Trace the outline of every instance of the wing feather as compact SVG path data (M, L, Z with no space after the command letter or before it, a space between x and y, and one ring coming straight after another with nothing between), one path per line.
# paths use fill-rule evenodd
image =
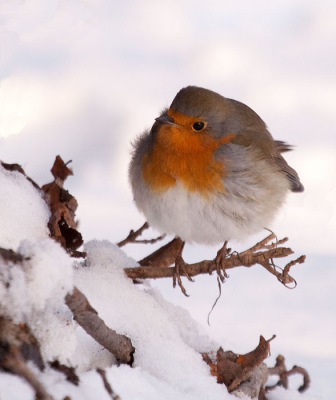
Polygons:
M303 192L304 188L296 171L291 167L290 167L286 161L280 153L290 151L292 150L292 146L282 141L275 141L277 153L272 156L274 160L282 172L284 172L289 180L291 185L291 190L294 192Z

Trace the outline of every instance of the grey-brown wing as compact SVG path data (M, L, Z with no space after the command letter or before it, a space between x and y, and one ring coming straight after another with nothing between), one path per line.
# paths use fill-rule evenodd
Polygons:
M291 167L290 167L286 161L280 153L292 150L292 147L286 143L282 141L275 141L277 150L277 154L274 154L273 157L274 160L279 167L281 171L285 173L291 185L291 190L294 192L303 192L304 188L296 171Z
M281 153L293 150L293 146L283 141L277 140L275 140L276 147L279 152Z

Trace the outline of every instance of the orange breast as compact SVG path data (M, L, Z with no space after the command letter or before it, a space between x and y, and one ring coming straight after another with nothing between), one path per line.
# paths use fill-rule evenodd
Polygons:
M157 192L162 192L173 186L178 179L188 191L194 192L198 192L207 197L211 192L215 191L224 192L223 178L226 174L225 167L222 162L215 160L214 156L214 152L220 144L226 143L234 137L233 133L218 139L213 138L205 131L200 133L194 132L189 128L192 117L185 117L188 121L176 127L169 125L161 125L157 134L154 145L150 151L144 154L142 161L142 176L146 183L148 183L152 191Z

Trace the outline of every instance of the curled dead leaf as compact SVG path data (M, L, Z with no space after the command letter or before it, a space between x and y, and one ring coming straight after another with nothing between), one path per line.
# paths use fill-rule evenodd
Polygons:
M63 161L60 156L57 156L51 171L55 179L50 183L42 186L44 197L50 209L52 215L49 220L48 225L51 237L62 245L72 256L82 256L85 254L76 251L83 243L82 235L77 229L77 224L75 221L75 213L78 205L77 201L68 191L63 188L64 181L68 176L73 174L72 172Z
M203 358L209 366L211 371L211 374L217 377L218 383L224 383L227 387L229 392L230 392L237 388L239 384L248 379L253 369L261 364L265 358L269 357L270 349L270 341L274 339L275 335L267 341L263 336L260 336L260 340L258 346L252 351L243 355L238 355L231 351L225 351L221 348L217 351L216 360L218 362L213 362L208 354L202 354Z

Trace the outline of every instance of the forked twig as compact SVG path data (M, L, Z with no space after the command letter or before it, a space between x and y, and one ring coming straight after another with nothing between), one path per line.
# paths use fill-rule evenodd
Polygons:
M158 241L163 239L166 235L162 235L156 238L152 239L137 240L138 237L142 235L143 231L149 228L149 226L148 222L145 222L137 231L131 230L128 236L123 240L116 244L120 247L121 247L129 243L134 243L151 244L155 243Z
M303 383L298 389L299 392L303 392L309 388L310 384L310 378L307 370L303 368L298 366L293 366L292 370L287 370L285 363L285 359L282 355L278 355L275 366L268 369L269 375L279 375L279 381L274 385L265 387L266 392L271 390L279 386L283 386L286 390L288 387L288 377L295 374L301 374L303 377Z

